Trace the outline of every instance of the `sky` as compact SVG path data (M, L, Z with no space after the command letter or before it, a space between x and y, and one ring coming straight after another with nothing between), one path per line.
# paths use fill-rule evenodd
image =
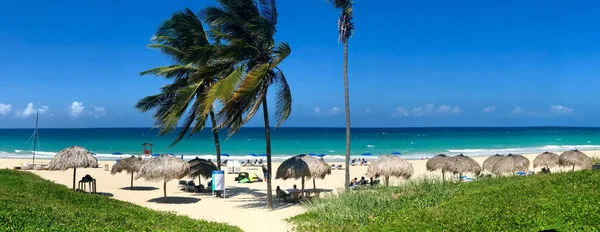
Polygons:
M600 126L599 87L600 61L600 16L596 11L600 3L591 1L519 1L371 0L356 0L354 8L356 32L349 42L349 80L352 127L495 126ZM157 51L146 48L149 40L160 24L174 13L188 7L197 12L216 1L126 1L23 0L5 2L0 11L0 128L29 128L34 126L35 113L40 113L40 126L51 128L110 127L147 127L153 125L152 113L139 113L133 105L144 96L158 93L160 87L168 82L160 78L149 76L140 77L138 72L172 63ZM294 102L291 117L282 125L289 127L344 127L343 46L337 42L337 19L340 13L324 0L280 1L276 40L289 42L293 52L281 65L291 87ZM246 126L262 126L262 116L259 112Z

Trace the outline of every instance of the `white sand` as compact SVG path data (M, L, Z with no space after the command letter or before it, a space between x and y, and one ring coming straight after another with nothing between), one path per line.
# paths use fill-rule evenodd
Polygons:
M84 175L89 174L97 180L97 191L114 194L113 198L130 202L157 210L171 211L194 218L227 223L238 226L246 231L288 231L291 227L283 220L303 212L303 208L298 205L274 202L274 211L266 210L266 182L245 184L235 183L234 178L237 174L225 174L226 198L216 198L208 194L187 193L177 190L177 179L167 183L167 194L171 203L164 203L160 201L163 194L162 183L148 182L142 179L134 180L134 186L153 187L157 189L141 191L126 190L122 187L129 187L130 181L130 176L124 173L113 175L103 169L106 163L110 168L114 161L100 161L100 168L92 169L77 169L77 180L81 179ZM324 180L316 180L317 188L331 189L335 192L343 188L344 170L333 170L331 175L327 176ZM32 171L41 177L72 188L72 170L62 171ZM410 179L426 177L439 176L442 174L427 172L425 168L426 160L413 160L412 163L416 174ZM9 159L0 159L0 168L11 168L31 160ZM279 185L284 189L291 188L295 183L300 189L300 180L290 180L284 181L276 178L273 183L273 189ZM350 168L351 178L364 176L367 166L354 166ZM242 171L254 172L262 179L262 172L260 167L242 167ZM589 156L600 157L600 150L584 152ZM527 154L526 156L532 162L537 154ZM474 157L480 164L488 157ZM306 181L306 188L312 188L312 181ZM390 179L391 184L398 184L401 180ZM279 163L273 163L273 170L277 169ZM49 160L40 160L39 163L49 163ZM552 169L553 173L560 169ZM207 184L205 179L202 184Z

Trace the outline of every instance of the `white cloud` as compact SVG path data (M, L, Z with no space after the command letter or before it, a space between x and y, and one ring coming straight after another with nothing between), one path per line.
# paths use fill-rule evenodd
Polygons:
M33 103L28 103L25 109L21 111L22 110L17 111L16 114L17 117L26 118L28 118L33 115L37 113L42 114L49 112L49 107L43 105L38 108L37 109ZM50 112L50 116L53 116L52 112L51 114Z
M330 111L329 109L329 113L334 114L338 114L340 112L340 108L338 107L333 107Z
M71 105L69 109L69 112L71 116L76 117L80 116L83 112L84 111L84 107L82 102L74 101Z
M47 106L41 106L38 110L39 113L42 114L46 113L49 109L49 107Z
M442 105L436 108L435 104L428 104L428 105L416 107L411 110L406 109L399 106L392 114L393 117L407 117L412 116L417 117L431 115L436 114L460 114L463 110L457 106Z
M393 112L393 116L396 117L407 117L409 116L409 112L406 109L399 107Z
M10 113L12 106L13 105L8 104L0 103L0 115L8 115Z
M107 113L104 107L101 107L93 106L94 111L93 116L97 118L102 117L107 115Z
M373 111L371 109L366 109L365 114L369 114Z
M570 108L560 105L555 105L550 107L550 111L553 113L567 115L567 114L571 114L575 111L571 108Z
M324 110L319 107L315 107L312 113L312 114L317 115L336 115L340 113L341 111L342 110L338 107L333 107L330 109L328 109Z
M485 107L483 110L484 113L490 113L495 111L496 109L496 107L494 106L488 106L489 107Z
M32 115L36 113L36 111L33 103L28 103L28 104L25 110L22 110L24 111L20 113L21 117L26 118L27 118Z
M520 106L516 106L512 111L512 113L517 114L523 113L524 111Z

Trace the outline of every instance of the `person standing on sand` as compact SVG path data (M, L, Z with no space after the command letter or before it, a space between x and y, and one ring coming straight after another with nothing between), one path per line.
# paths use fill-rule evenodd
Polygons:
M265 165L262 165L262 169L265 181L267 181L268 177L268 170Z

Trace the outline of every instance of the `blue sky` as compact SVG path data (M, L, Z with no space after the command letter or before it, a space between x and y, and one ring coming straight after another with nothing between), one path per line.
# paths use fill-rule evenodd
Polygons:
M585 126L600 126L599 90L600 58L600 15L595 13L600 3L590 1L411 1L357 0L354 8L356 32L350 41L349 71L353 125L363 127L450 126L524 126L528 125ZM215 1L78 1L69 0L57 1L24 0L5 2L0 10L0 128L32 127L34 112L40 112L42 127L140 127L152 125L151 113L141 114L134 109L134 104L144 96L157 93L159 88L167 82L156 77L139 77L139 72L156 66L170 64L161 54L145 47L157 27L173 13L188 7L197 11ZM288 41L292 48L292 55L281 65L292 88L294 105L291 117L283 126L344 126L342 66L343 48L337 41L336 23L339 12L322 0L287 1L279 0L279 19L277 41ZM262 115L256 115L248 126L262 126Z

